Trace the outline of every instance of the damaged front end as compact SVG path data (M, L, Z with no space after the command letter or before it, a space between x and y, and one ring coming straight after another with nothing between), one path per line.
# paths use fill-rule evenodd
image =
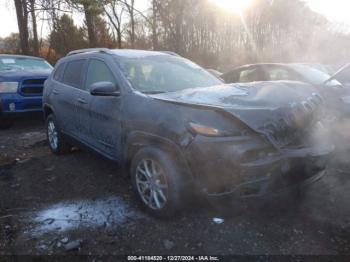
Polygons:
M288 189L311 183L321 177L326 168L327 158L333 150L333 146L324 136L321 119L319 112L323 105L323 98L309 85L293 82L283 82L277 83L266 82L247 85L229 85L156 96L160 99L178 103L194 104L211 108L216 112L213 117L226 119L224 130L210 128L208 123L213 122L208 120L206 125L197 122L195 128L190 128L184 144L182 140L183 150L198 187L209 196L214 197L229 195L234 195L238 197L253 197L279 193Z

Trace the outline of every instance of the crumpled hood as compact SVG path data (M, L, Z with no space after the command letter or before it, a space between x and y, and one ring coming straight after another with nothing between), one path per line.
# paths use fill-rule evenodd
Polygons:
M201 88L189 89L181 91L154 95L151 97L165 101L206 106L221 109L237 118L254 130L268 137L271 142L277 146L283 146L289 144L293 138L289 136L296 134L296 130L304 130L323 101L323 99L316 90L311 85L299 82L285 81L279 82L258 82L246 84L232 84Z

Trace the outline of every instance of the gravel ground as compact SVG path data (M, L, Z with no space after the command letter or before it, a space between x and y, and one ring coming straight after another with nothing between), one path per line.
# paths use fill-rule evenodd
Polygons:
M51 154L46 144L42 121L34 119L16 123L13 128L0 131L0 255L11 254L87 254L100 255L121 254L125 255L136 254L158 255L163 254L191 254L195 255L212 254L218 255L233 254L259 254L327 255L350 254L350 169L346 162L349 154L345 152L333 158L324 178L308 188L304 199L295 206L290 206L282 198L272 202L261 202L245 204L203 200L191 200L186 209L175 218L169 221L162 221L155 219L140 211L131 191L129 178L123 176L116 165L93 154L77 150L65 156L55 156ZM271 203L277 203L278 208ZM215 217L219 223L214 222Z

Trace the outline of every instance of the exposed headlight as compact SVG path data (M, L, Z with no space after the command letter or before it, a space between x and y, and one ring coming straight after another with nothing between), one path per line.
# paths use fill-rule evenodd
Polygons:
M216 128L200 124L191 122L189 124L189 129L193 132L200 135L207 136L232 136L243 135L242 132L238 131L226 131L220 130Z
M18 88L19 83L17 82L0 82L0 93L16 93Z
M215 128L199 124L194 123L190 122L189 125L193 132L194 130L195 132L195 133L206 136L218 136L219 134L219 130Z

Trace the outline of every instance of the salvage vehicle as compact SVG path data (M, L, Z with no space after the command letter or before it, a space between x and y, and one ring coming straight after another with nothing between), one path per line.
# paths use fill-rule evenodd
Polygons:
M15 118L29 113L42 112L42 95L44 82L47 78L53 69L51 65L43 59L29 56L11 55L0 55L0 128L6 128L11 126Z
M349 117L350 113L350 74L348 74L346 66L342 68L332 75L329 74L316 68L314 64L305 64L295 63L289 64L267 63L240 66L220 76L227 83L236 83L241 82L243 83L261 81L282 81L286 80L293 81L299 81L311 84L316 88L321 95L325 98L326 107L328 111L328 117L336 116L338 118Z
M337 70L337 67L334 65L325 64L317 63L294 63L296 64L308 66L312 68L316 69L330 75L334 74Z
M265 63L258 64L254 64L241 66L234 69L221 75L221 78L225 80L226 83L248 82L261 81L279 81L284 80L295 81L299 81L311 84L315 86L319 86L324 84L331 76L327 73L307 64L291 63L293 64ZM329 86L340 87L341 83L334 79L328 84Z
M185 58L161 52L133 50L86 49L71 52L57 63L53 72L45 83L43 102L49 147L54 154L68 153L73 145L90 149L120 164L130 173L133 188L143 208L157 217L168 217L183 207L191 193L199 191L207 197L218 198L222 197L251 198L278 194L300 188L320 178L324 173L327 157L334 148L324 140L315 138L315 132L323 128L316 114L324 100L313 87L307 84L290 82L237 85L227 85L204 69Z

